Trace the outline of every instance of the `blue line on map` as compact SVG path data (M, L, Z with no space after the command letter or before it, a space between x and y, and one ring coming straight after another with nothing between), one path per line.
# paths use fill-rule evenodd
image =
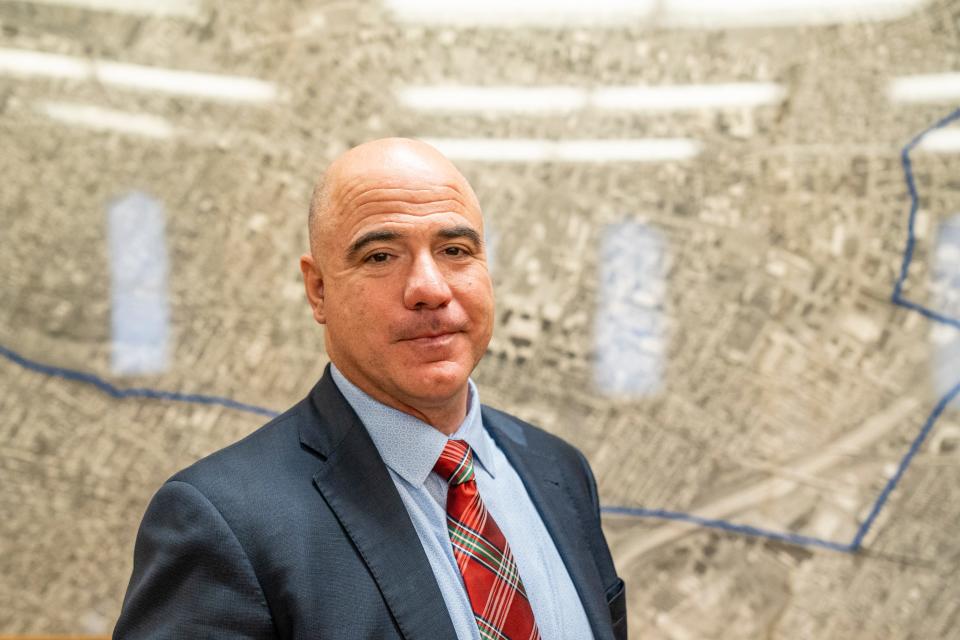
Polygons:
M705 518L692 514L661 509L636 508L616 506L601 507L604 513L650 518L664 519L692 523L703 527L712 528L745 535L764 538L804 546L818 546L837 551L848 552L852 550L851 545L798 534L779 532L747 525L737 524L725 520Z
M894 474L888 481L875 502L868 516L860 526L850 546L852 550L859 550L865 537L893 491L896 487L919 449L931 431L938 418L948 404L954 400L960 391L960 383L958 383L940 400L927 418L921 430L912 443L908 451L901 460Z
M145 398L197 404L218 405L231 409L271 417L279 415L276 411L264 407L240 402L226 397L166 391L149 388L119 388L94 374L72 369L48 365L28 358L12 350L0 345L0 355L24 368L49 376L89 384L112 397L119 399L128 398Z
M860 550L863 541L943 411L960 393L960 381L936 404L893 474L886 484L850 543L843 543L786 532L779 532L717 519L706 518L692 514L661 509L620 506L602 506L604 513L687 522L704 527L803 546L815 546L841 552L852 553ZM77 370L49 365L28 358L0 344L0 355L23 368L49 376L89 384L114 398L148 398L198 404L218 405L231 409L271 417L278 415L276 411L260 406L244 403L226 397L165 391L148 388L119 388L94 374ZM953 112L913 138L902 150L901 159L910 199L910 210L907 241L900 273L891 298L893 303L918 312L932 320L960 328L960 319L951 317L905 299L901 295L913 255L915 240L914 223L919 204L919 199L909 154L927 134L960 118L960 107Z
M894 285L891 301L895 304L917 312L934 321L960 328L960 318L951 317L906 299L902 296L902 290L909 273L909 268L912 262L916 239L915 230L916 217L920 204L920 200L914 177L910 153L922 140L926 136L933 131L944 127L960 118L960 107L914 137L901 151L901 162L910 199L910 208L908 222L906 246L904 250L900 273Z

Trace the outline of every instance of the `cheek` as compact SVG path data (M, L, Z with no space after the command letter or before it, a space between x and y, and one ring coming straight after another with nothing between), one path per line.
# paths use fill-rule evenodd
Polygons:
M362 327L367 326L365 320L370 314L370 305L368 301L371 296L364 285L339 286L333 294L328 296L328 307L332 301L333 311L342 330L355 331L355 327Z
M378 281L373 283L367 282L344 289L338 301L342 308L342 328L353 335L353 340L363 340L368 343L379 343L388 337L391 322L396 314L395 296L389 286L380 286L384 284Z
M465 278L458 288L464 305L469 308L469 314L478 322L485 320L489 323L492 318L494 305L492 287L489 277L485 273L477 276Z

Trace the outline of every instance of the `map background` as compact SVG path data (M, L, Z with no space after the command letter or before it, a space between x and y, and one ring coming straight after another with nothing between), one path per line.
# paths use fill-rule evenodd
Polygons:
M305 306L295 261L305 246L305 207L314 178L341 150L373 137L602 139L683 137L700 141L701 152L691 160L660 162L457 162L475 186L494 236L498 325L488 354L475 374L484 402L512 411L572 441L586 453L597 474L603 504L704 514L722 503L731 522L843 542L850 540L931 410L960 371L938 354L954 352L958 332L889 302L906 241L908 201L898 152L908 140L956 107L956 102L896 103L886 93L892 78L960 69L960 3L935 1L893 20L750 28L676 29L642 21L614 26L445 26L404 23L375 2L203 4L197 18L151 17L4 1L0 5L4 47L266 79L282 88L281 100L252 106L116 89L98 82L0 76L3 246L0 344L48 364L97 373L118 384L224 396L280 410L305 394L325 364L321 335ZM960 424L955 404L944 413L856 555L647 519L608 515L604 524L630 596L630 625L637 636L655 638L943 638L958 637L957 543ZM2 359L0 370L0 551L0 633L106 633L112 628L129 574L135 528L151 494L175 470L255 429L262 418L216 406L113 399L91 387L37 374ZM132 191L146 194L165 208L171 353L163 373L125 378L111 373L111 287L107 209ZM442 83L537 86L666 85L773 81L786 89L783 101L759 107L647 113L585 109L557 113L423 112L399 104L397 88ZM610 394L598 386L595 368L604 266L618 259L603 252L605 234L623 224L655 230L663 251L630 286L655 299L604 313L655 324L656 390ZM960 209L957 155L916 152L913 166L921 196L917 248L903 295L957 317L956 297L938 276L937 239ZM154 114L174 124L178 135L160 140L64 125L36 109L51 99ZM854 450L836 444L861 427L869 433ZM830 454L836 461L811 473L805 463Z

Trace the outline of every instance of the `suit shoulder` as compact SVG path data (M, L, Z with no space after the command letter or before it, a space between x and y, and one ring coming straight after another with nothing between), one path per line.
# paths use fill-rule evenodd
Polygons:
M302 455L299 443L299 430L303 420L304 402L301 401L241 439L204 457L173 475L169 480L185 482L206 493L217 485L227 483L246 483L249 479L263 476L288 464L291 456Z
M583 454L575 447L558 436L552 434L541 428L504 411L483 405L482 409L484 418L487 425L498 430L505 436L512 439L520 444L528 444L536 450L550 453L554 456L574 460L580 463L584 460Z

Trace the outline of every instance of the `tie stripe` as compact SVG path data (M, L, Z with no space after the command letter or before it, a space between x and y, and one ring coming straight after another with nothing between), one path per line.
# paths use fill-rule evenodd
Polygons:
M502 633L490 622L481 616L475 615L482 640L511 640Z
M449 482L447 505L447 527L455 559L462 576L480 634L484 640L540 640L540 635L520 575L506 539L480 498L476 485L471 450L465 442L460 440L448 440L433 470Z
M475 560L512 586L526 598L526 595L515 564L512 560L508 562L501 550L477 533L448 516L448 531L453 545L461 551Z

